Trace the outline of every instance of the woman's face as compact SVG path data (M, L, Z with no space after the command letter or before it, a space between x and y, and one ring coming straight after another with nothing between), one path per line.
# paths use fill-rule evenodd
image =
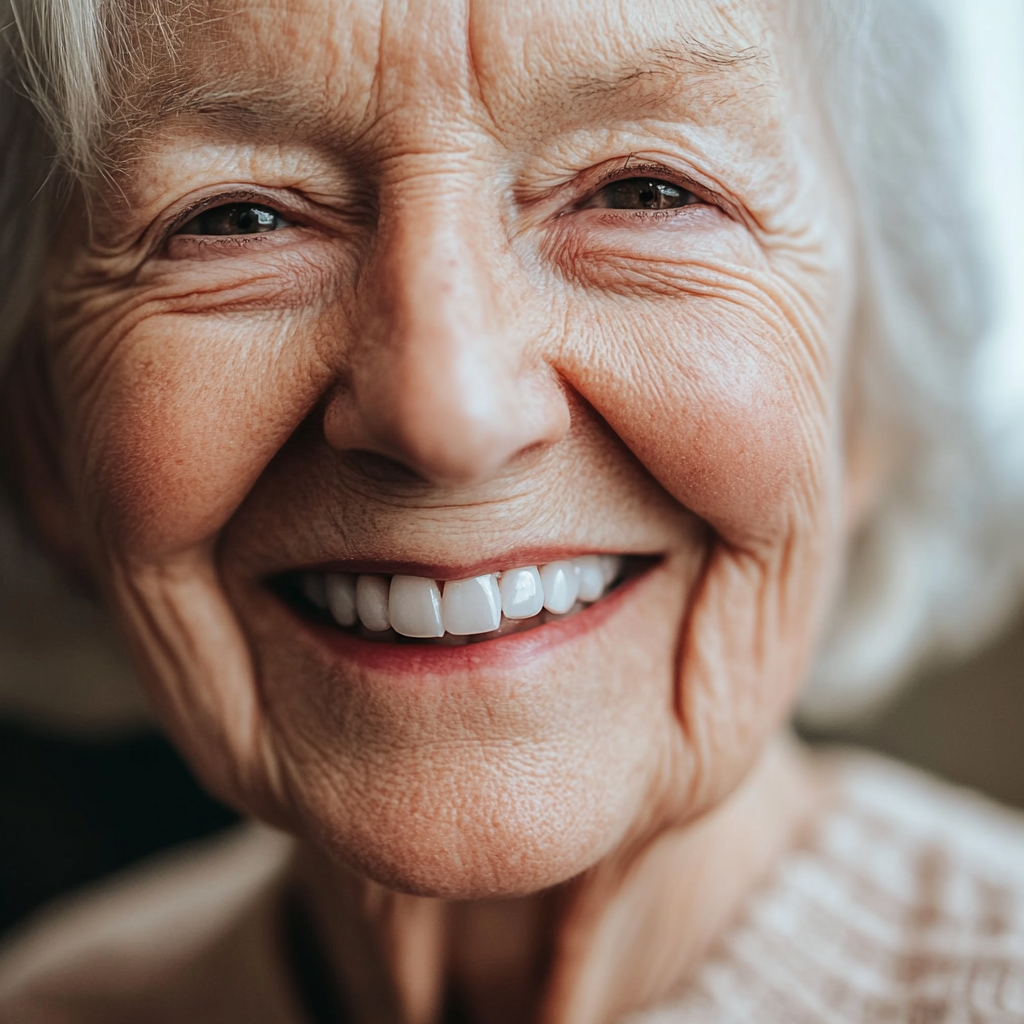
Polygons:
M842 551L844 487L840 372L853 286L844 200L784 16L759 1L551 0L535 3L279 0L185 27L179 60L151 70L132 101L145 115L118 154L120 178L95 199L91 236L63 266L50 298L49 375L71 512L82 548L123 619L173 734L210 786L233 801L294 829L385 884L427 894L523 893L567 879L611 852L704 811L734 788L784 717L810 658ZM624 582L575 615L529 619L518 633L469 643L401 642L334 625L312 603L328 572L452 581L591 554L638 556Z

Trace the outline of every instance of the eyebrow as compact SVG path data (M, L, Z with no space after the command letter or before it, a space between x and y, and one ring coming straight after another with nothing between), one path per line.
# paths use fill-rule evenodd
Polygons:
M624 64L604 74L585 74L572 76L567 83L569 92L580 98L594 98L611 93L619 93L648 83L662 85L666 79L676 82L681 78L693 76L703 79L727 71L735 71L750 67L767 69L772 65L767 52L763 47L751 45L737 49L718 46L706 42L687 39L672 47L658 47L645 51L635 63Z

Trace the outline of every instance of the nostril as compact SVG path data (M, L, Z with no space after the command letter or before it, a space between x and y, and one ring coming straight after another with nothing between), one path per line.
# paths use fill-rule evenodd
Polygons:
M379 484L418 484L429 483L424 476L396 459L372 451L357 449L351 449L343 454L354 471L368 481Z

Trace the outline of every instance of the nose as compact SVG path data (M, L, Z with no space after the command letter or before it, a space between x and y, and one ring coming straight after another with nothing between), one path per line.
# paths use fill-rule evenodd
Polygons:
M523 451L556 443L569 429L569 411L565 396L540 347L545 325L531 320L522 300L523 289L503 231L483 224L456 204L423 202L404 203L388 218L382 216L375 253L361 275L344 383L331 397L325 413L324 430L328 442L339 451L359 449L388 457L437 486L462 486L489 480Z

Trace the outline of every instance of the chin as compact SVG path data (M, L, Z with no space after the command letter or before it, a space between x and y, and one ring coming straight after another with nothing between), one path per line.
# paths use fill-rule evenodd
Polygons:
M562 794L552 793L541 779L533 783L496 777L470 780L470 786L480 786L479 793L452 806L453 796L443 791L435 796L435 807L448 797L443 810L410 808L399 795L392 803L380 799L364 806L357 823L342 811L337 822L320 806L311 839L335 861L394 891L423 896L452 899L524 896L563 883L603 860L622 838L621 807L594 806L588 795L569 786Z

